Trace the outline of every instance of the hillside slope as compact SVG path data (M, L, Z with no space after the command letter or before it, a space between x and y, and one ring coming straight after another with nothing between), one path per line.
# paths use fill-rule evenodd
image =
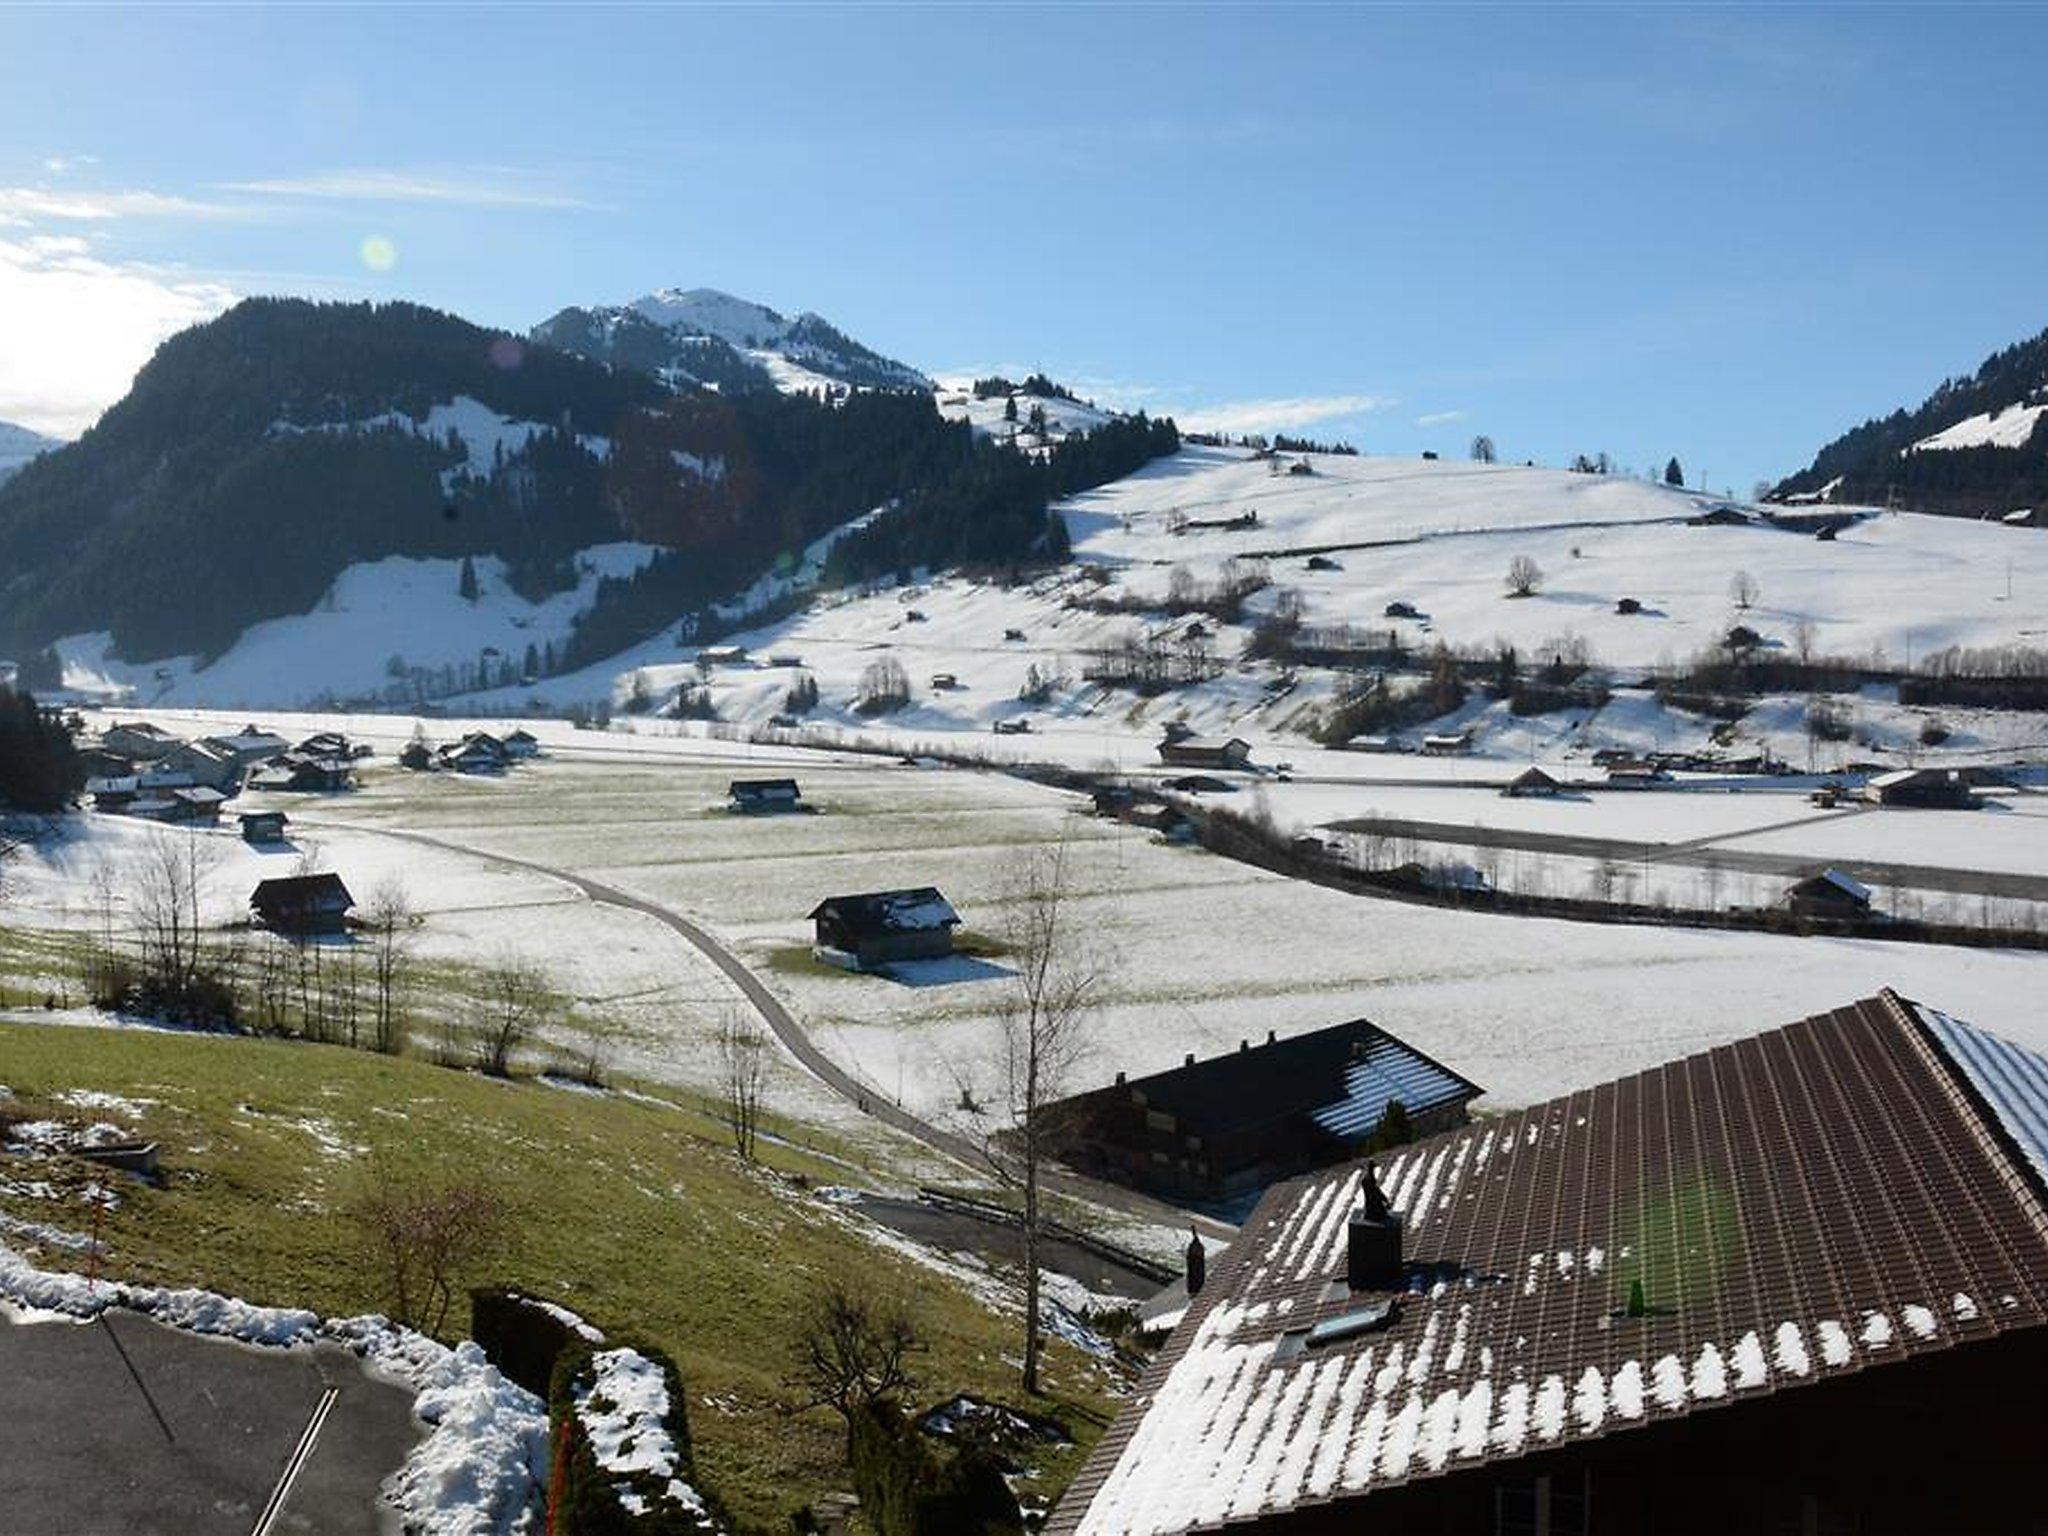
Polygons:
M2017 509L2048 507L2048 329L1991 356L1970 375L1946 380L1917 408L1865 422L1823 448L1810 466L1780 483L1772 493L1773 500L1894 505L1959 516L2004 516Z
M39 454L61 446L58 441L13 423L0 421L0 483L3 483Z

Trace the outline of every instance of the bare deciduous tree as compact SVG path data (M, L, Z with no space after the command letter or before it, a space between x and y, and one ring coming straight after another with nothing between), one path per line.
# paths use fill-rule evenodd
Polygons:
M876 1301L836 1281L829 1284L808 1315L799 1340L799 1367L794 1383L809 1394L797 1411L826 1406L841 1415L847 1426L849 1455L854 1417L863 1407L880 1399L899 1395L915 1385L908 1358L925 1348L906 1305L899 1299Z
M161 830L148 841L131 872L130 906L140 945L145 983L161 1002L175 1006L192 995L201 968L202 946L201 890L205 878L217 861L217 847L190 830L181 835Z
M768 1040L758 1025L735 1010L727 1010L721 1018L718 1033L721 1082L737 1151L750 1162L754 1157L757 1132L768 1067Z
M1752 574L1745 569L1738 569L1731 578L1729 588L1730 598L1738 610L1746 611L1754 606L1760 595L1759 586Z
M480 1070L495 1076L509 1076L514 1055L534 1031L558 1011L559 1001L538 962L508 951L485 968L480 978L473 1033L473 1057Z
M435 1334L443 1326L461 1275L487 1253L497 1238L504 1221L503 1205L495 1191L480 1182L404 1177L379 1167L344 1209L366 1251L366 1256L383 1278L388 1310L395 1321Z
M1496 462L1497 454L1494 442L1489 435L1482 434L1474 437L1470 450L1470 458L1476 462L1490 464Z
M1020 1194L1025 1298L1025 1340L1021 1383L1027 1392L1038 1393L1042 1343L1039 1255L1044 1229L1042 1206L1043 1178L1059 1132L1057 1102L1087 1046L1086 1031L1108 977L1108 954L1075 910L1064 842L1024 860L1008 893L1005 937L1010 959L1018 971L1000 1007L1009 1123L986 1142L992 1166Z
M409 978L411 933L419 921L402 880L393 875L380 882L371 894L362 916L369 938L372 991L370 1039L373 1049L388 1054L397 1053L403 1046L405 998Z
M1543 572L1533 557L1521 553L1512 559L1505 580L1509 595L1515 597L1526 597L1535 593L1539 588L1543 579Z

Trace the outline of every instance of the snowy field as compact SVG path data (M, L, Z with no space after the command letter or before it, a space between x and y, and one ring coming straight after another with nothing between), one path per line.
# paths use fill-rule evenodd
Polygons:
M882 1092L928 1115L958 1117L963 1095L987 1106L996 1096L1002 956L942 973L972 978L925 986L839 973L809 961L807 911L827 894L937 882L977 939L998 938L1018 857L1064 839L1083 924L1113 954L1112 981L1080 1086L1235 1048L1238 1042L1368 1015L1487 1086L1496 1104L1521 1104L1740 1036L1890 985L2034 1046L2048 1045L2048 1028L2026 1002L2048 977L2048 956L1757 935L1631 929L1470 914L1357 898L1302 885L1078 814L1079 798L994 775L824 759L797 772L815 815L741 819L719 809L731 763L671 757L639 764L540 762L489 791L395 775L326 811L362 826L397 825L464 844L573 869L698 918L741 952L831 1052ZM614 941L564 927L562 948L593 949L573 963L607 967ZM702 1079L701 1041L680 1032L669 1072Z

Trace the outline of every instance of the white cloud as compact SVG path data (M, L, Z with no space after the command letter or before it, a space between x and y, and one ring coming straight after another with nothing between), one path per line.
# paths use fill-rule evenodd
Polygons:
M1303 428L1334 419L1355 416L1386 409L1396 403L1391 397L1368 395L1332 395L1249 400L1173 409L1171 413L1182 430L1219 433L1272 433Z
M434 203L458 206L557 209L591 208L593 204L571 194L525 182L520 173L499 168L480 168L445 172L427 172L385 169L352 169L222 184L221 190L252 194L332 200L395 203Z
M105 261L91 255L85 241L70 236L32 235L0 241L0 382L0 418L57 436L76 436L127 390L135 373L165 337L222 311L237 297L226 285L138 264Z
M1469 413L1461 409L1455 409L1422 414L1416 418L1415 425L1425 428L1450 424L1466 420Z
M32 219L93 222L133 218L242 219L262 216L265 210L256 205L205 201L140 189L110 190L59 190L35 187L0 187L0 224L17 225Z
M46 158L43 162L44 169L51 174L62 174L70 170L99 163L97 155L76 155L66 156L58 155Z

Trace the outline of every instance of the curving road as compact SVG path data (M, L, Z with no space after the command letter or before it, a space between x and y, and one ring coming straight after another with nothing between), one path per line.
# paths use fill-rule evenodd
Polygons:
M697 923L656 902L564 869L418 833L351 822L302 818L301 824L392 838L525 871L568 884L595 902L639 913L665 926L694 947L733 983L786 1049L821 1082L871 1116L984 1176L992 1170L986 1152L974 1141L921 1118L861 1083L818 1047L790 1011L733 952ZM1209 1236L1228 1242L1236 1236L1237 1228L1120 1186L1086 1178L1060 1166L1042 1175L1048 1188L1169 1227L1193 1223Z

